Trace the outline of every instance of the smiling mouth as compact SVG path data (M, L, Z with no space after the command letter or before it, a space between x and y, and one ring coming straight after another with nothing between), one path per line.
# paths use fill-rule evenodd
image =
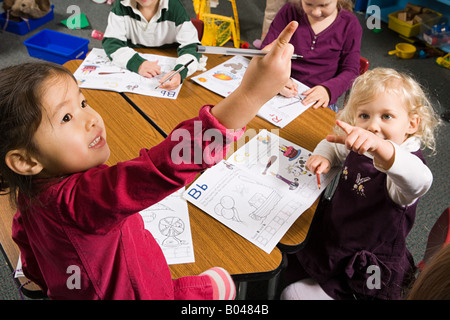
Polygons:
M101 136L98 137L91 142L88 147L91 148L95 146L100 142L101 138Z

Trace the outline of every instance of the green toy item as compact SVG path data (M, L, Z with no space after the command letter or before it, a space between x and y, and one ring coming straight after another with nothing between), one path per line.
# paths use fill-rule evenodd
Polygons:
M88 19L84 13L83 13L76 15L72 16L67 19L61 21L62 24L66 25L67 28L72 29L80 29L88 27L89 25Z

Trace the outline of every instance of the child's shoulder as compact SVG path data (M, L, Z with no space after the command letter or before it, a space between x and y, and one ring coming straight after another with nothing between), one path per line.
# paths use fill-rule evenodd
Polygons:
M341 9L339 12L339 16L346 21L348 21L354 23L356 23L355 22L359 24L359 20L358 19L354 13L349 11L345 9Z
M130 2L128 1L115 1L111 10L113 13L119 16L133 16L136 14L133 12L133 8Z
M356 32L359 30L362 34L362 29L361 24L358 19L354 13L344 9L341 9L338 16L339 22L344 28L348 30L353 30L351 31Z
M165 4L167 9L165 13L167 19L175 21L177 25L182 22L187 21L191 20L185 8L182 3L178 0L165 0L166 2Z

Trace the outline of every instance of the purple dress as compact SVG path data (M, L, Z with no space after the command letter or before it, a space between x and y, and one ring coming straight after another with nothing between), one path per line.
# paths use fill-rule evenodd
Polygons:
M390 199L386 185L387 175L373 167L373 160L365 156L350 152L344 164L339 183L332 200L325 204L322 210L317 212L308 235L306 246L290 258L287 275L291 277L290 281L296 281L302 278L311 277L316 280L327 294L336 299L374 298L381 299L400 299L406 283L414 270L413 258L406 247L406 238L413 225L417 203L404 207L395 203ZM379 288L374 287L374 268L378 269ZM412 153L425 162L420 150Z
M290 42L295 47L294 53L302 55L303 59L297 59L292 61L291 77L310 87L322 85L328 88L331 95L330 104L334 104L341 95L350 88L353 81L359 74L362 27L354 14L345 10L341 10L333 23L326 29L318 34L314 33L304 12L299 12L293 4L287 3L280 10L273 21L261 47L273 42L288 23L294 20L299 22L298 28L292 37Z

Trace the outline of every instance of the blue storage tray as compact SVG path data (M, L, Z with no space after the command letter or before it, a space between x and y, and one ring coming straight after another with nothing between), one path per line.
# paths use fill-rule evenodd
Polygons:
M54 19L54 5L52 5L50 12L46 15L38 19L29 19L28 25L26 21L17 22L9 20L5 30L9 32L15 33L20 35L24 35L50 21ZM6 21L6 13L4 12L0 14L0 28L2 31Z
M47 29L43 29L42 31L24 41L24 45L26 46L30 56L61 64L74 59L84 59L88 51L89 40L82 38L59 32Z

